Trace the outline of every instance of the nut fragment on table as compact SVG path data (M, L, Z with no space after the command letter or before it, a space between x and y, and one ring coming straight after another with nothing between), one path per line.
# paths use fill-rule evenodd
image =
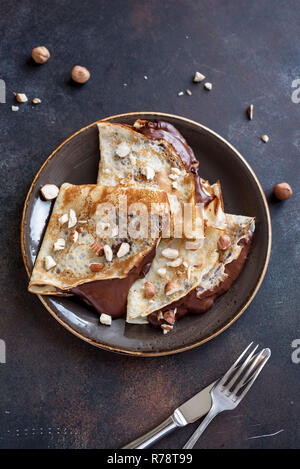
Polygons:
M212 83L206 82L204 85L204 87L205 89L210 91L211 89L212 91Z
M247 109L247 113L249 120L252 120L253 118L253 110L254 108L252 103L251 105L249 105Z
M269 139L268 135L264 134L261 136L261 140L265 143L266 143L270 140Z
M77 65L73 67L71 75L73 80L74 81L78 83L83 84L87 82L90 78L90 74L89 70L85 67Z
M288 183L284 182L283 182L275 185L273 190L276 197L280 200L288 200L291 196L293 192L291 187Z
M197 71L196 70L193 80L193 82L198 83L203 81L206 77L201 73Z
M42 102L40 98L33 98L32 103L35 104L40 104Z
M21 93L14 93L16 100L20 103L24 103L28 101L28 99L26 95L27 94Z
M11 109L12 107L12 111L16 112L17 111L19 110L19 106L16 106L12 105Z
M192 93L190 89L186 89L186 95L187 93L190 97L192 94Z
M59 188L56 185L52 184L46 184L40 189L41 194L45 200L52 200L56 198L59 192Z
M34 61L39 64L43 64L48 61L48 60L50 57L50 53L48 49L44 46L38 46L33 49L31 54Z

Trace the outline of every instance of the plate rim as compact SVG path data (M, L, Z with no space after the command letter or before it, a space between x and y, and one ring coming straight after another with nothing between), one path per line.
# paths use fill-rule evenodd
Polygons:
M239 151L223 137L208 127L194 120L174 114L160 112L142 111L135 111L126 113L112 115L95 121L83 127L71 135L55 148L46 159L37 172L28 190L23 207L21 223L21 248L23 261L28 277L31 275L25 248L25 222L29 200L40 174L57 152L70 140L84 131L100 122L107 121L118 118L140 115L159 116L165 118L171 118L186 122L201 128L221 141L232 150L235 155L246 167L251 174L259 190L262 199L268 227L267 233L268 239L267 249L263 269L254 289L252 293L244 305L233 318L222 327L212 334L205 338L192 344L172 350L157 352L151 352L128 350L101 343L87 337L75 330L68 324L58 317L44 299L42 295L36 295L52 317L66 329L77 337L94 346L101 349L120 353L126 355L144 357L154 357L172 355L193 349L211 340L226 330L239 318L252 302L258 291L262 283L266 273L270 258L272 239L272 233L271 220L268 203L262 187L253 169Z

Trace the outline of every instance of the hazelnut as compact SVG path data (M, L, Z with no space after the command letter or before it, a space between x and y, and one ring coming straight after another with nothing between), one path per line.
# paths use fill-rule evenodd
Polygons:
M21 93L14 93L16 100L20 103L24 103L28 101L28 99L26 95L27 94Z
M104 313L103 312L100 316L100 323L101 323L107 326L111 326L112 322L112 318L111 316Z
M89 267L92 273L93 272L99 272L103 270L104 266L102 263L91 263Z
M193 82L198 83L204 80L205 78L205 76L201 73L197 71L196 70L193 80Z
M276 197L280 200L286 200L290 198L293 192L291 187L288 183L284 182L280 183L275 185L273 190Z
M170 324L173 325L175 322L175 317L174 310L169 310L165 312L163 316L165 321Z
M71 232L69 236L69 239L72 244L76 243L78 240L79 234L77 230L75 230Z
M144 287L145 291L145 295L147 298L151 298L155 295L156 291L156 289L152 282L145 282Z
M50 57L50 53L48 49L44 46L37 46L39 47L35 47L32 51L32 57L35 62L39 64L43 64L48 61L48 60Z
M103 246L101 242L95 242L91 245L91 249L95 252L96 255L100 257L103 256L104 252L104 250Z
M179 251L176 249L169 248L165 248L161 253L163 257L173 260L177 258L179 254Z
M231 244L231 239L228 235L224 234L219 238L217 246L219 250L225 250L229 248Z
M168 282L165 287L165 292L166 296L170 296L182 290L182 288L177 283L173 282Z
M52 269L52 268L56 266L56 263L54 259L49 255L47 256L46 256L44 260L45 266L45 268L47 271Z
M56 242L54 244L54 251L64 250L65 246L66 242L65 244L65 239L61 238L58 238Z
M90 73L88 69L82 66L77 65L73 67L71 75L73 80L74 81L78 83L83 84L87 82L90 78Z
M40 191L43 198L48 201L51 200L55 199L58 195L59 191L59 189L56 185L52 184L45 184L41 189Z

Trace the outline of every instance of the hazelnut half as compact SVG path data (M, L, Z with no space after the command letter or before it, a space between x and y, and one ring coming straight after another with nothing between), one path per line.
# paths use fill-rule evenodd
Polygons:
M231 244L231 239L228 235L224 234L219 238L217 246L219 250L225 250L229 248Z
M77 65L73 67L71 75L73 80L74 81L78 83L83 84L87 82L90 78L90 74L89 70L85 67Z
M280 200L286 200L290 198L293 192L291 187L288 183L284 182L283 182L275 185L273 190L276 197Z
M167 311L163 314L163 316L164 320L168 323L172 325L175 323L175 317L174 310L169 310Z
M37 46L39 47L35 47L32 51L32 57L35 62L39 64L43 64L48 61L48 60L50 57L50 53L48 49L44 46Z
M152 282L145 282L144 287L145 291L145 295L147 298L151 298L155 295L156 291L156 289Z

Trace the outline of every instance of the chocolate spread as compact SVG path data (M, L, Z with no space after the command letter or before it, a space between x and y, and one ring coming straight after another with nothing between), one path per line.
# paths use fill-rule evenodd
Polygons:
M183 318L187 313L199 314L203 313L212 307L215 299L227 291L240 274L249 252L253 236L253 232L249 232L248 237L241 240L239 244L243 246L238 258L225 266L225 272L227 276L225 280L211 290L206 291L201 295L197 296L197 287L191 291L185 296L167 306L161 310L163 312L177 308L176 315L176 320ZM159 311L155 311L148 316L148 321L155 327L160 327L160 325L167 322L163 320L158 320L157 315Z
M206 193L202 186L198 173L198 169L199 163L192 149L181 134L172 124L161 121L140 121L142 125L138 131L147 137L154 140L158 140L162 139L170 143L176 152L180 157L187 170L193 174L194 178L196 203L207 205L214 197Z
M141 263L133 268L125 278L119 279L98 280L93 282L86 283L71 289L69 292L79 297L96 310L99 314L104 313L116 318L126 314L127 298L130 287L137 279L145 277L150 268L152 261L155 256L156 248L154 248L144 257Z

